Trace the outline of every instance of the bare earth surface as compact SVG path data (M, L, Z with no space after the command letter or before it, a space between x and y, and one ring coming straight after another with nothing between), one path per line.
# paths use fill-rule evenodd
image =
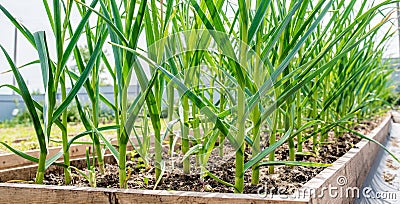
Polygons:
M276 188L270 193L291 194L290 189L298 188L300 187L324 169L323 167L283 166L275 166L275 174L268 174L268 167L260 167L260 184L256 185L251 185L251 169L247 170L245 176L245 188L244 193L249 193L256 194L260 187L271 189ZM192 165L191 174L187 175L183 174L181 161L182 157L178 155L174 157L163 158L166 160L166 166L162 182L155 189L170 190L209 192L234 192L233 187L228 187L209 177L201 179L198 166L196 169L196 160L194 156L190 157ZM331 164L343 155L362 139L352 134L346 134L339 138L335 138L332 131L329 135L331 143L325 144L321 147L317 155L297 155L296 161L304 161ZM206 168L217 177L229 183L233 184L235 179L235 165L234 150L225 144L225 155L222 157L218 156L218 149L214 150ZM127 182L128 188L137 189L154 189L155 183L153 168L146 168L142 161L135 156L128 161L128 173L130 176ZM97 187L118 187L119 183L118 176L118 166L114 164L106 164L106 169L103 175L97 172ZM353 129L359 132L366 134L375 128L383 118L380 118L375 120L362 122ZM63 176L62 171L56 171L46 175L45 180L45 184L60 185L64 185ZM283 145L276 150L276 160L288 160L288 149L287 145ZM70 185L81 186L89 186L88 181L75 172L73 175L73 183ZM312 149L312 142L306 141L305 146L302 150L310 152ZM250 157L250 152L246 152L246 162ZM266 135L264 140L267 141Z

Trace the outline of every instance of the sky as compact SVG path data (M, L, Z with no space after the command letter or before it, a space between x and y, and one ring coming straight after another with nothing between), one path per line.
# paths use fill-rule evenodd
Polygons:
M42 1L38 0L23 1L21 0L0 0L0 4L3 6L27 27L33 32L42 30L47 32L51 32L51 28L47 21L46 13L42 5ZM14 27L2 12L0 15L0 43L7 51L11 57L13 57L14 47ZM34 60L38 59L37 51L33 49L31 44L22 36L19 34L18 38L17 53L17 66L22 65ZM42 85L40 75L40 65L32 65L20 72L27 81L28 85L31 89L31 91L42 89ZM2 52L0 55L0 73L10 69L10 68ZM8 83L12 84L12 73L0 74L0 84ZM51 53L54 53L54 40L49 40ZM10 89L4 88L0 89L0 93L11 93Z
M8 11L26 26L32 33L38 31L45 31L47 34L50 53L54 60L55 54L55 41L51 34L51 28L47 18L45 10L43 6L42 0L0 0L0 4L5 7ZM0 12L0 44L4 47L11 57L13 57L14 49L14 32L15 28L4 14ZM17 67L38 59L37 51L33 49L32 45L18 32L17 57ZM36 91L43 92L43 86L41 77L40 64L32 65L21 70L22 76L24 77L31 92ZM384 57L398 57L398 40L397 36L388 42ZM10 68L3 54L0 52L0 73L4 72L10 69ZM12 73L5 74L0 74L0 85L5 84L12 84ZM79 15L71 15L71 21L73 25L77 25L80 19ZM7 88L0 88L0 94L10 94L13 92ZM390 27L385 25L380 32L383 33ZM143 40L138 41L144 46L146 42ZM69 61L68 65L73 65L73 61ZM84 46L83 42L79 42L80 46ZM110 50L108 53L112 53L111 52L110 47L104 49ZM131 80L135 83L135 78Z

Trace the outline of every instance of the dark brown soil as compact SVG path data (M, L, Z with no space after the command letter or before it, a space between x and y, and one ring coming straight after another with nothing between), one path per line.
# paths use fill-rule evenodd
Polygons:
M290 189L294 189L300 187L324 169L323 167L283 166L275 166L275 174L268 174L268 167L260 167L260 184L256 185L251 185L251 169L247 170L245 174L245 188L244 193L248 193L257 194L258 189L261 187L269 189L270 193L276 193L279 189L279 194L291 194ZM172 158L165 158L165 162L166 169L162 181L155 189L206 192L234 192L233 187L228 187L209 177L200 178L199 167L196 167L196 160L194 156L190 157L192 165L191 174L185 175L182 170L182 155L177 155ZM325 163L332 163L343 155L362 139L358 137L347 133L337 139L331 131L329 137L332 142L321 146L317 155L296 155L296 161L303 161ZM218 156L218 148L214 149L208 163L207 169L216 176L221 179L232 184L235 182L235 155L233 150L226 144L224 157ZM142 162L136 156L129 159L127 165L131 173L128 182L128 188L137 189L153 189L156 182L154 178L154 168L145 168ZM103 187L110 188L119 186L118 173L118 166L114 164L106 164L104 174L97 173L97 187ZM45 184L60 185L64 185L64 183L62 171L55 171L45 175ZM366 134L376 127L379 120L362 122L353 129L357 131ZM288 146L285 144L277 149L276 154L276 160L288 160ZM73 175L73 181L71 185L80 186L89 186L88 181L75 172ZM306 140L303 152L312 152L312 142ZM251 153L246 150L246 161L251 157ZM263 141L267 140L267 136L264 136ZM267 146L266 142L263 146Z

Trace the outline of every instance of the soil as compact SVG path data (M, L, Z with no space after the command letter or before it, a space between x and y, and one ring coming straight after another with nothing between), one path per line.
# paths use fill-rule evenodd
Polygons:
M251 169L247 170L245 174L245 184L244 193L256 194L260 188L265 189L269 189L268 193L291 194L293 189L299 188L322 171L325 167L283 166L275 166L275 170L274 174L270 174L267 167L260 167L260 183L257 185L251 185ZM224 185L209 177L201 178L199 170L200 168L196 166L196 160L195 156L191 156L191 174L184 174L182 168L182 156L178 154L173 157L165 157L165 171L162 181L155 189L164 190L194 191L203 192L214 192L229 193L234 192L234 188ZM342 156L361 140L361 138L349 133L345 133L341 138L336 138L333 132L328 132L329 140L334 142L322 144L317 154L303 155L296 155L296 161L315 162L330 164ZM223 157L218 156L218 148L215 148L208 163L207 170L224 181L234 184L235 180L235 155L233 150L228 144L223 147L225 153ZM129 178L127 182L128 188L135 189L154 189L156 182L154 176L154 168L146 168L141 159L136 156L132 156L127 162ZM118 166L114 164L105 164L105 174L100 174L96 169L97 183L97 187L114 188L119 188L118 171ZM44 183L51 185L64 185L63 174L61 170L46 173ZM359 132L366 134L375 128L382 118L371 121L366 121L362 122L353 129ZM89 182L75 171L73 171L72 185L77 186L89 186ZM288 146L286 144L276 149L276 160L288 160ZM303 152L312 152L312 142L307 140L303 148ZM251 153L246 151L246 161L251 157ZM268 135L264 135L261 141L269 141L268 140ZM262 145L267 146L267 142Z

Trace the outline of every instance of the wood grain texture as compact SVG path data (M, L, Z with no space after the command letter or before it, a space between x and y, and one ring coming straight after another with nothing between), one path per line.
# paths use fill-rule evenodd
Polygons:
M0 154L0 170L26 166L36 164L19 156L12 153L9 153L5 154ZM92 145L86 145L80 144L82 145L71 145L70 150L70 158L72 159L85 157L86 153L86 149L88 146L89 150L89 153L92 153ZM48 154L47 158L49 158L61 151L61 147L51 147L53 148L48 148ZM41 151L37 150L26 151L25 153L38 158ZM133 149L132 145L128 142L127 148L128 150L132 150ZM135 144L137 143L137 139L132 137L131 141ZM117 142L115 141L110 142L115 146L117 147ZM63 157L61 156L59 160L60 161L62 161ZM110 153L107 149L106 154ZM151 144L153 144L152 142L151 140Z
M34 165L25 166L21 167L17 167L9 169L6 169L0 170L0 182L7 182L13 180L20 180L27 181L32 180L35 178L38 165L34 163ZM74 159L70 159L70 165L78 168L86 168L87 163L85 159L83 158L78 158ZM110 164L115 164L117 163L115 159L112 154L106 154L108 155L104 155L104 162ZM57 169L61 172L63 171L62 167L56 166L51 166L45 171L48 172L53 171Z
M50 186L27 184L0 184L0 192L1 198L0 203L75 203L73 204L82 203L138 203L142 204L149 203L168 203L172 204L181 203L188 204L205 203L225 203L235 204L244 203L252 203L256 204L260 203L269 204L275 203L282 204L304 204L308 203L308 200L294 200L272 199L265 199L256 195L213 193L187 192L177 191L166 191L156 190L152 191L146 190L140 190L126 189L127 190L116 189L80 187L64 186Z
M17 155L11 153L9 154L0 154L0 170L23 166L31 165L35 163L21 157ZM77 158L85 156L86 148L87 147L89 147L89 150L92 151L92 149L91 145L72 145L70 149L70 157L73 158ZM49 158L57 153L61 150L61 147L53 147L48 149L48 158ZM28 154L35 157L39 157L40 152L37 150L26 151L27 155ZM61 156L60 161L62 158Z

